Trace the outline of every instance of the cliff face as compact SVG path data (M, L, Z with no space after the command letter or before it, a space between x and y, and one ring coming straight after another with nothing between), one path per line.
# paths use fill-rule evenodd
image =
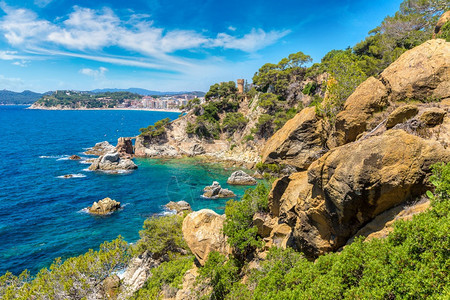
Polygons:
M273 185L270 198L270 220L265 220L265 224L274 224L266 234L266 241L270 244L276 244L275 233L278 227L283 226L285 244L301 250L310 257L339 249L363 227L385 211L404 205L409 201L418 199L429 188L427 178L433 163L450 161L449 136L450 118L448 114L450 107L450 43L440 40L431 40L406 52L377 78L371 77L361 84L347 100L343 111L338 114L334 125L327 120L317 116L313 110L304 109L272 137L262 150L263 161L288 164L304 171L277 180Z
M194 134L187 133L189 124L194 124L197 117L193 111L188 112L187 114L175 120L166 126L165 133L157 137L139 135L136 139L135 146L135 155L139 157L165 157L196 156L200 155L226 161L228 160L253 165L259 161L258 153L262 143L261 141L253 141L245 142L244 137L250 134L262 111L258 105L258 98L256 95L253 99L245 97L241 100L237 112L242 114L247 117L248 121L244 128L236 130L231 134L221 134L219 139L211 139L200 138ZM221 120L225 119L225 114L222 114Z

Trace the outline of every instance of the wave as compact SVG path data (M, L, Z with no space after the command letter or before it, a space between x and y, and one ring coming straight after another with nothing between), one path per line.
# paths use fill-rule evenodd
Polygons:
M86 168L81 170L84 172L91 172L93 171L88 168Z
M86 175L78 173L79 174L70 174L58 176L56 178L68 179L71 178L82 178L86 177Z
M41 155L43 156L39 156L39 158L44 159L59 159L64 157L64 155L51 155L47 156L45 155Z

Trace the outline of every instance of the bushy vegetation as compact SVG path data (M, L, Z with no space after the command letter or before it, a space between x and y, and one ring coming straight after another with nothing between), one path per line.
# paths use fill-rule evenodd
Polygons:
M26 270L17 277L9 272L0 277L0 299L85 299L92 296L95 292L99 283L114 272L124 267L130 258L130 251L127 243L120 237L112 242L106 242L101 245L98 251L89 250L86 254L76 257L69 258L64 261L58 257L49 268L42 269L36 276L31 276Z
M206 93L205 98L206 100L217 99L224 99L235 98L238 90L237 89L236 84L234 81L231 81L227 82L217 83L211 86L210 87L209 91Z
M171 255L188 251L188 248L183 238L182 231L181 229L184 216L174 215L168 215L170 216L152 217L144 221L143 230L139 231L140 239L134 249L136 253L141 253L145 251L152 253L152 257L156 259L164 255Z
M233 133L237 130L239 130L245 127L248 122L248 119L244 117L243 113L238 112L234 113L235 112L229 112L225 117L222 122L222 131L232 134Z
M154 125L149 125L148 127L140 129L141 134L139 135L144 136L157 137L162 135L166 132L165 130L166 124L167 126L170 122L170 118L165 118L154 123Z
M182 288L182 280L185 273L192 268L194 259L192 255L184 256L170 261L164 262L152 270L152 275L142 288L136 292L132 299L159 299L163 297L174 297L177 291Z
M226 203L225 213L227 217L223 229L224 234L228 237L228 241L233 249L235 257L239 260L244 260L246 256L262 245L261 239L257 235L257 228L253 224L253 215L257 212L263 212L268 210L268 198L269 188L267 185L260 183L253 189L248 189L240 201L230 200Z

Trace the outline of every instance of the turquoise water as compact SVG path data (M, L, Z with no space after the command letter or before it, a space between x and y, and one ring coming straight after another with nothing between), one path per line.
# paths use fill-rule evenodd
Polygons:
M114 144L119 136L135 136L139 129L167 116L173 120L179 116L175 113L136 111L51 111L27 110L22 106L0 106L0 129L2 140L0 144L0 274L9 270L16 275L26 268L33 273L50 264L54 258L74 256L96 247L106 240L111 240L121 235L129 242L135 242L139 237L138 233L145 219L152 215L164 213L163 205L170 201L186 200L194 209L211 208L222 213L226 200L209 200L201 197L202 189L216 180L226 187L226 180L233 170L214 164L204 164L192 159L172 160L137 159L138 169L130 173L116 175L86 171L89 165L66 159L74 153L87 158L82 152L97 142L106 140ZM82 210L105 196L121 202L125 209L111 215L102 217L89 215ZM240 198L246 187L230 187ZM78 174L74 178L66 179L59 177L67 174Z

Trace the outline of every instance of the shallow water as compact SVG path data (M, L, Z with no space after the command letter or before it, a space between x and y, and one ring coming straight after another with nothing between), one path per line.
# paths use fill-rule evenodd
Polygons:
M22 106L0 106L0 131L2 139L0 146L0 274L9 270L16 275L26 268L34 273L51 263L54 258L73 256L86 252L90 248L97 248L104 240L111 240L121 235L129 242L135 242L144 220L150 216L164 212L163 205L170 201L186 200L194 209L211 208L222 213L226 200L210 200L201 197L202 189L216 180L227 188L226 179L233 170L214 164L204 164L192 159L172 160L135 159L139 169L121 174L108 174L88 171L86 162L68 160L69 155L76 154L88 158L82 152L97 142L105 140L115 144L119 136L133 136L139 133L138 129L165 117L176 118L177 113L138 111L53 111L27 110ZM107 216L92 216L82 210L105 196L121 202L125 209ZM246 187L230 187L240 198ZM67 174L73 174L73 178L63 178Z

